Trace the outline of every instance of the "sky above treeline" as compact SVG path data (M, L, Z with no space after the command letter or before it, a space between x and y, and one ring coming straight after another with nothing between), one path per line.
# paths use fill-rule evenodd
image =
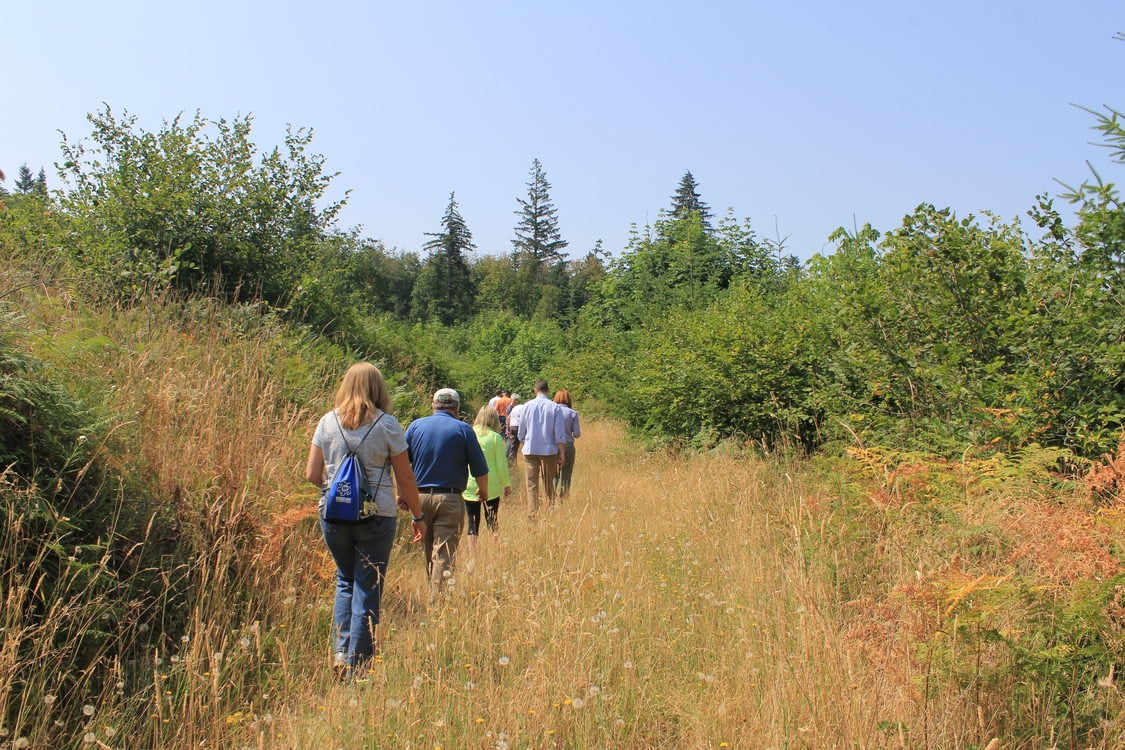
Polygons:
M990 211L1009 221L1023 215L1040 195L1086 179L1090 160L1107 179L1120 181L1084 107L1125 109L1125 41L1125 4L1100 0L915 3L892 1L762 3L732 0L543 3L346 1L319 3L202 0L192 3L41 1L8 4L1 24L7 70L0 134L0 164L10 189L21 164L44 169L53 188L62 131L72 142L92 132L85 115L104 106L137 116L139 127L153 132L181 112L213 119L253 116L252 140L264 151L282 144L288 126L313 129L312 151L326 156L326 170L339 173L329 197L349 199L338 223L397 250L417 251L439 224L452 191L481 254L507 254L534 158L544 165L569 255L581 258L600 240L615 255L626 246L631 228L655 221L688 170L718 219L728 211L803 260L832 250L831 231L869 224L887 232L922 202L952 208L960 217Z

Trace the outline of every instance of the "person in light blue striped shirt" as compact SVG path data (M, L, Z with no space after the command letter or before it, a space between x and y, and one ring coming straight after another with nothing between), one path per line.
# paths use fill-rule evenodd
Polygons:
M555 477L565 460L565 439L563 414L560 406L550 399L548 381L541 379L535 383L535 397L524 406L519 419L518 434L526 464L526 484L529 500L529 518L536 519L540 508L540 501L538 485L541 477L547 498L548 507L553 507L555 500Z

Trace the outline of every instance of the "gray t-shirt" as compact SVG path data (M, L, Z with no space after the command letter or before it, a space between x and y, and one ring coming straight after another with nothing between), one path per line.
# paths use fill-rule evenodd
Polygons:
M372 424L368 422L353 430L341 426L334 410L321 417L311 442L324 452L326 486L330 483L339 465L345 457L349 449L355 450L363 465L377 507L371 508L369 503L365 503L363 514L393 517L397 512L390 458L406 451L407 447L403 428L396 418L377 410L375 417L383 415L364 440L364 436Z

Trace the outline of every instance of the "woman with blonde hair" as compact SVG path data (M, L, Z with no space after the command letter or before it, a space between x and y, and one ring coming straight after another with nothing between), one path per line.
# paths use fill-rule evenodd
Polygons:
M579 414L573 409L570 394L566 389L561 389L555 393L553 400L562 409L565 438L563 445L564 451L564 461L558 476L558 495L560 499L566 498L570 491L575 455L575 445L574 440L580 436Z
M463 493L468 519L468 533L471 549L475 549L479 528L482 506L487 525L493 533L498 533L498 512L501 496L510 496L511 485L506 452L506 444L500 432L501 428L498 411L494 408L485 406L478 410L474 421L473 428L488 465L488 491L493 496L482 502L478 496L478 487L476 479L470 475L467 487Z
M320 419L311 442L306 469L306 479L321 488L320 514L323 537L337 567L337 582L333 614L335 667L343 675L357 676L375 653L375 630L380 618L380 606L389 556L396 534L397 519L396 498L388 468L397 487L397 505L412 512L414 542L421 540L425 527L418 490L406 450L403 427L390 412L390 394L380 370L370 363L360 362L350 366L335 392L335 408ZM335 521L324 518L324 491L350 451L359 457L369 484L358 521Z

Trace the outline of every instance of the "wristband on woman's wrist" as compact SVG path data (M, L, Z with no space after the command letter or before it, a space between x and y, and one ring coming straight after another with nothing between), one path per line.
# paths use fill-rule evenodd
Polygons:
M423 512L418 516L416 517L411 514L412 520L413 522L417 523L423 521L425 517L425 513Z

